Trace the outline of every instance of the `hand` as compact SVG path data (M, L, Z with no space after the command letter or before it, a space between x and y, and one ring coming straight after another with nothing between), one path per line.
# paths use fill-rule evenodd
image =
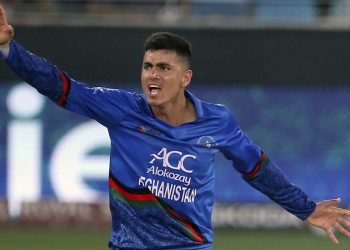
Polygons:
M7 21L6 14L4 9L0 4L0 45L4 45L6 44L13 38L14 34L14 30L12 26L7 23Z
M350 216L350 211L348 210L335 207L335 206L340 204L341 200L340 198L337 199L327 200L317 203L315 211L310 215L307 221L314 226L321 228L326 231L327 235L331 239L333 243L338 244L340 243L334 234L333 229L335 229L344 235L350 238L350 222L342 216Z

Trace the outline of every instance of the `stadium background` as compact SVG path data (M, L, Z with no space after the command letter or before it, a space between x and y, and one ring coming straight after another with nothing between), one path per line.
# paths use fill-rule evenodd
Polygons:
M189 90L204 100L227 105L234 113L242 128L283 170L291 180L303 189L315 200L342 197L344 207L350 206L349 184L350 98L350 35L346 1L330 1L328 11L319 13L314 1L257 1L233 0L229 1L115 1L113 7L122 5L120 12L106 11L107 2L91 2L100 8L87 8L87 1L43 1L39 2L11 1L4 2L9 9L9 19L16 28L16 39L32 52L48 59L75 78L93 85L122 88L132 91L140 91L139 76L142 57L142 42L151 32L163 30L179 33L192 42L194 51L193 60L194 79ZM109 144L105 130L94 122L62 110L39 95L20 80L1 63L0 74L0 249L46 249L48 244L59 249L106 249L109 223L109 213L107 203L107 178ZM283 243L283 249L333 249L331 243L282 210L246 184L223 157L219 156L216 162L216 203L213 219L217 232L215 249L280 249ZM341 249L349 249L350 241L343 239ZM184 13L163 13L178 10L183 7ZM94 10L100 14L96 18Z

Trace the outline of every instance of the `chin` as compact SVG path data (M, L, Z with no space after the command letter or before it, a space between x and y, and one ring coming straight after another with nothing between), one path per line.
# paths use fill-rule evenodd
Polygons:
M156 100L148 99L148 104L153 108L162 108L162 107L164 104L165 103L158 100Z
M148 96L147 99L148 104L151 106L156 106L160 105L160 102L154 98L152 98Z

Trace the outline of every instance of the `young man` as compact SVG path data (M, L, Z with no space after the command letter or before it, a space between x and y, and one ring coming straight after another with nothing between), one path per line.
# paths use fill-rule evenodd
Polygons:
M120 89L92 88L71 78L47 61L28 52L13 39L14 30L7 22L4 9L0 6L0 56L17 75L64 108L95 119L108 129L111 141L110 175L109 179L112 228L109 244L110 249L212 249L213 233L210 219L213 205L213 189L214 185L213 164L215 153L221 152L232 161L236 170L242 173L243 179L297 217L325 230L332 241L338 243L332 229L334 228L350 238L350 223L341 216L350 216L350 211L334 207L340 203L340 199L324 201L317 204L309 199L305 193L289 182L274 163L241 131L231 113L225 106L202 102L185 89L191 82L192 73L190 65L191 51L190 44L183 38L177 35L165 32L152 34L145 42L141 79L143 94L130 93Z

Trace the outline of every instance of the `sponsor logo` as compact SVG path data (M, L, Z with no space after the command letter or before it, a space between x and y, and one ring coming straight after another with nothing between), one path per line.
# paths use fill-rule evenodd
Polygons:
M187 176L193 172L193 170L187 167L190 160L196 160L196 155L186 154L180 151L170 151L166 148L162 148L158 153L150 154L151 160L149 161L150 167L147 168L147 172L148 176L140 176L138 182L139 186L146 187L156 196L162 198L185 203L190 202L194 202L198 189L190 187L191 181L191 176Z
M183 154L182 152L178 151L169 151L165 148L163 148L156 154L151 154L152 158L152 160L148 163L153 164L157 160L162 160L162 165L163 167L167 167L176 170L180 170L186 173L191 173L194 171L192 170L186 169L185 164L185 160L196 159L196 156L189 154ZM174 161L178 163L176 165L172 165L171 162L175 162Z
M161 132L153 127L145 125L140 125L142 126L137 127L137 129L139 132L155 136L160 136L161 134Z
M166 169L162 169L158 167L152 166L151 167L147 169L147 173L151 173L154 175L161 176L178 181L185 184L185 186L189 186L191 181L191 177L186 176L171 172L170 172Z

